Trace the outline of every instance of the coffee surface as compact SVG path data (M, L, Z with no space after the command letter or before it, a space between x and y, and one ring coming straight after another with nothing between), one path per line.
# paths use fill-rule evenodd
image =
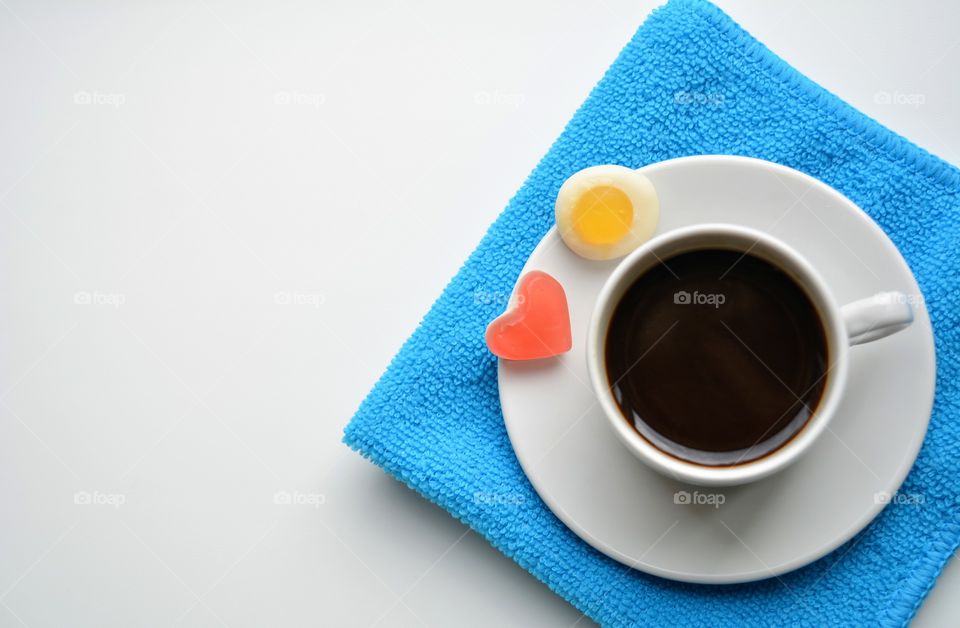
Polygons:
M759 458L779 448L802 428L816 408L826 384L827 343L818 312L803 289L787 274L759 257L728 250L710 249L680 253L649 270L633 283L615 309L606 339L607 377L622 412L641 435L659 449L680 458L706 465L730 465Z

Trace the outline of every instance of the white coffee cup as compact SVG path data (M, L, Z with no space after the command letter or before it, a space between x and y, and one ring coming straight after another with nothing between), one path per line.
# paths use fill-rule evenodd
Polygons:
M880 339L908 327L913 322L913 311L906 296L898 292L885 292L841 306L835 302L822 278L808 262L790 247L770 235L740 226L724 224L705 224L675 230L652 239L627 256L612 273L600 292L589 327L586 352L591 382L600 404L617 436L634 455L657 471L682 481L703 486L739 485L761 479L787 467L808 450L834 417L846 384L850 346ZM829 363L821 398L812 415L798 432L777 449L757 459L725 466L709 466L677 457L656 447L639 433L623 414L614 397L606 369L606 336L614 310L629 287L644 273L679 253L703 249L723 249L737 251L761 258L785 272L804 289L817 311L825 332Z

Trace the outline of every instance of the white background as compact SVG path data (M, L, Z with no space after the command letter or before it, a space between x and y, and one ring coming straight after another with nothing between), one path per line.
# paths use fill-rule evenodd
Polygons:
M655 2L487 2L478 4L397 2L36 2L0 0L0 273L3 298L0 356L0 626L53 626L544 625L589 624L578 612L458 523L340 444L342 428L386 364ZM796 67L852 104L953 163L960 163L958 10L955 4L812 1L778 4L759 1L720 2L733 17ZM953 563L921 613L920 626L955 622L960 573ZM274 503L286 490L294 504Z

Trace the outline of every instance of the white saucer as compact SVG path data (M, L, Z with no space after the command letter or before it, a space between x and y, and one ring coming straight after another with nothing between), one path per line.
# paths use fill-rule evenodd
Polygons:
M572 318L573 350L558 358L528 362L499 362L500 397L508 433L524 471L544 501L566 525L594 548L627 565L662 577L698 583L737 583L775 576L807 564L827 554L865 527L885 507L884 495L894 494L912 465L926 432L934 394L935 362L932 329L915 278L894 245L864 212L832 188L798 171L764 161L726 156L680 158L642 168L657 188L662 212L656 234L702 222L726 222L761 229L791 245L819 270L840 304L891 289L916 297L914 325L897 335L852 349L848 387L834 423L802 460L784 471L755 484L725 489L696 488L659 475L634 458L618 441L592 394L586 369L584 343L595 296L618 261L592 263L570 252L553 229L533 252L523 272L540 269L556 277L565 288Z

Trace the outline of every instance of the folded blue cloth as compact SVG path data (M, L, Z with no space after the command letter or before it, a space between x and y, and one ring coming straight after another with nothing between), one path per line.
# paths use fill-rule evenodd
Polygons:
M604 625L903 625L910 620L960 539L960 188L960 172L848 106L779 59L714 6L700 0L675 0L651 14L412 335L346 428L345 442L464 522L587 615ZM922 506L888 507L866 530L832 554L788 576L745 585L710 586L675 583L628 569L594 550L568 530L538 498L519 467L506 434L498 400L496 362L484 346L484 326L499 314L503 304L476 294L509 294L527 257L552 224L555 195L566 177L587 166L610 163L635 167L684 155L720 153L754 156L797 168L834 186L868 212L900 248L920 283L933 321L938 357L937 395L928 437L902 491L926 496ZM511 500L477 499L477 495L511 495Z

